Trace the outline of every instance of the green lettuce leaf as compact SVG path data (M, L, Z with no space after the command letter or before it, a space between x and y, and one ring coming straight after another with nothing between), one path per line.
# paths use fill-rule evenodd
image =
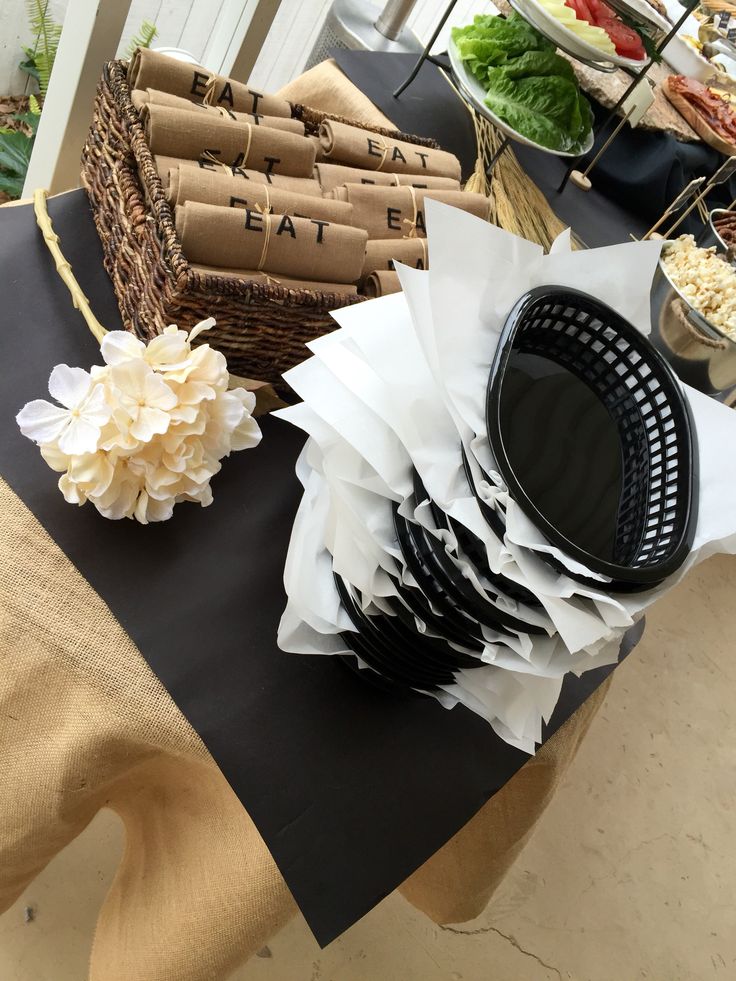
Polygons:
M504 69L495 69L488 74L488 91L485 102L492 111L512 128L529 139L553 150L568 152L574 150L585 135L585 122L577 86L567 79L557 76L511 78Z

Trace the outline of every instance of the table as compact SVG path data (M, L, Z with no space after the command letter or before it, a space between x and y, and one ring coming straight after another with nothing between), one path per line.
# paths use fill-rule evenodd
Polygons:
M264 420L266 438L258 455L230 462L217 487L221 512L259 514L247 541L216 508L199 526L188 511L186 536L177 536L175 523L152 530L160 553L146 552L151 567L135 563L142 529L99 522L90 511L74 511L47 490L49 473L34 454L29 471L9 417L21 398L41 394L49 366L61 359L79 365L96 357L91 339L73 315L26 207L3 212L5 297L5 384L0 441L3 474L2 571L2 744L8 748L2 793L2 906L7 906L31 877L107 803L125 819L129 844L125 864L102 913L93 956L92 978L132 978L144 963L146 979L222 977L294 913L294 902L255 826L269 829L269 846L322 943L328 941L433 853L469 818L471 822L402 888L414 903L444 922L476 915L523 843L573 754L603 690L562 726L576 705L607 673L590 673L562 699L551 728L563 726L511 783L505 781L523 762L514 751L495 746L506 762L489 767L489 731L481 722L418 699L411 710L381 698L323 659L287 658L276 651L272 632L284 599L277 588L289 522L299 492L290 470L300 437L276 421ZM51 210L73 265L103 322L114 327L116 314L81 192L52 201ZM351 754L335 757L333 794L305 807L320 767L314 763L338 735ZM299 745L288 745L288 733L265 714L271 687L288 703L290 714L305 712ZM384 822L372 837L347 814L329 814L339 799L360 800L364 815ZM437 797L435 783L419 773L422 760L437 774L454 765L452 793ZM386 824L386 787L411 798L413 813L405 811ZM232 604L235 579L239 620L218 618L218 601ZM156 617L166 593L181 619ZM246 778L257 772L263 784L255 798ZM322 876L322 905L314 900L315 875ZM276 765L279 758L291 760L288 782ZM477 752L452 755L456 739ZM462 869L462 877L442 875L442 869ZM368 779L377 758L384 767ZM140 655L143 650L165 687ZM247 814L236 797L249 800ZM483 802L504 784L488 806Z

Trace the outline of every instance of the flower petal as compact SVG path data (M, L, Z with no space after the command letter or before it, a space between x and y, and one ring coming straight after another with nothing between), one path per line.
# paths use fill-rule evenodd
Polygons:
M60 473L64 473L68 470L71 460L69 456L61 452L54 443L39 446L42 457L50 468L55 471Z
M69 455L80 455L88 453L94 453L97 449L101 433L100 427L88 422L84 416L79 415L71 418L68 425L59 437L58 444L60 450Z
M172 409L177 403L178 399L176 394L161 376L151 372L145 379L144 384L145 402L147 407L155 407L159 409L166 410Z
M107 424L111 416L112 408L107 399L107 392L103 384L97 384L92 389L80 410L86 420L90 423L97 426L102 427Z
M52 370L49 380L49 391L53 398L63 405L70 409L78 407L88 394L92 383L91 375L83 369L78 367L71 367L65 364L59 364Z
M146 443L150 441L154 435L166 433L172 419L168 413L156 407L142 406L136 419L130 427L130 433L134 438Z
M113 384L123 395L136 402L144 400L145 382L147 377L153 374L152 370L146 362L140 358L121 362L111 367L110 378Z
M45 400L38 399L27 403L16 417L16 421L23 435L39 444L54 443L61 434L68 423L71 415L67 409L62 409Z
M190 343L195 340L198 335L203 332L210 329L216 325L216 321L213 317L209 317L193 327L189 333L189 339Z
M111 331L106 334L101 344L101 351L104 361L109 365L116 365L131 360L143 357L147 346L132 334L126 331Z

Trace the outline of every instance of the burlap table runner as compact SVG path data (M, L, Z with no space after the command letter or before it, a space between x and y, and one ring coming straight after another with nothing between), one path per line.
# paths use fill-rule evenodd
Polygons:
M473 214L486 220L490 218L491 201L484 194L461 191L424 190L411 187L379 187L363 184L349 184L334 189L335 199L353 204L353 223L358 227L364 228L371 239L379 239L426 236L426 226L423 205L426 196Z
M349 225L353 224L353 207L351 203L297 193L284 188L273 187L265 183L243 182L242 178L223 172L212 172L199 168L177 168L170 171L167 199L172 206L179 206L191 201L226 207L248 208L317 219L339 224Z
M227 118L243 123L254 125L260 125L301 135L305 135L305 128L302 122L294 118L273 116L258 114L235 112L224 107L195 103L185 98L149 88L145 90L134 90L131 94L131 102L140 110L144 104L154 104Z
M194 110L190 112L172 107L145 103L141 110L141 117L152 153L191 159L197 159L204 156L228 165L305 178L312 177L315 161L315 146L305 137L267 127L251 125L227 118L206 116Z
M291 106L285 98L264 94L240 82L209 72L206 68L181 61L150 49L138 48L132 57L129 69L128 78L131 90L154 89L183 97L196 102L206 101L213 105L221 105L234 111L285 117L291 117Z
M375 271L392 270L394 260L419 268L428 268L428 251L426 239L419 237L412 238L369 240L366 246L366 251L362 273L364 278Z
M190 201L176 209L176 228L185 254L189 260L203 265L258 270L305 280L327 280L351 284L359 279L363 263L367 236L364 230L317 219L299 218L247 209L223 208L198 202Z
M413 174L385 173L381 171L363 170L338 164L330 164L320 160L315 166L315 173L323 191L328 192L332 191L337 187L347 183L360 183L391 186L411 186L419 188L427 188L449 190L460 190L460 182L452 178Z
M376 270L368 275L363 283L363 291L365 295L373 298L376 297L398 292L402 289L399 280L398 273L392 270Z
M416 145L343 123L326 119L320 126L320 136L326 161L354 166L365 170L447 177L457 180L462 176L458 158L446 151Z
M191 168L211 173L223 174L236 178L240 181L249 181L255 184L262 184L277 188L283 188L299 194L322 197L322 192L319 184L314 178L302 178L274 173L266 173L261 171L228 166L205 159L194 160L158 154L153 159L165 189L170 185L170 172L175 169ZM242 188L248 185L240 184Z
M0 785L0 909L6 909L58 851L78 835L102 806L118 811L126 827L126 851L97 921L89 981L224 981L236 966L256 951L295 913L295 905L257 831L200 740L107 607L5 483L0 481L0 739L4 775ZM438 923L458 922L478 916L520 851L569 766L608 687L606 682L453 839L405 882L400 892ZM330 62L304 75L310 103L318 105L321 88L332 112L343 98L346 115L367 114L366 99ZM300 102L298 80L288 85L288 97ZM385 125L379 112L374 124Z
M283 287L289 289L304 289L315 290L342 295L355 295L358 291L357 286L353 284L337 283L321 281L306 281L258 271L207 266L191 262L190 268L202 275L215 275L235 279L246 279Z
M82 831L101 807L112 807L126 824L126 850L97 922L89 981L224 981L238 964L259 950L297 909L256 829L198 737L110 611L7 485L0 479L0 744L3 748L3 778L0 782L0 911L8 908L51 858ZM402 887L409 900L441 922L456 922L477 915L519 851L575 753L603 694L604 685L477 816Z

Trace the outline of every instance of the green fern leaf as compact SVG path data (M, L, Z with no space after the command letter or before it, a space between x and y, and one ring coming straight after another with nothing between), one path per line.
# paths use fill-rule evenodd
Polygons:
M126 50L126 58L131 59L137 48L148 48L158 34L156 25L144 19L137 34L131 40Z
M26 0L26 6L30 29L34 36L33 59L38 75L40 94L45 96L61 36L62 27L51 18L48 13L49 0Z

